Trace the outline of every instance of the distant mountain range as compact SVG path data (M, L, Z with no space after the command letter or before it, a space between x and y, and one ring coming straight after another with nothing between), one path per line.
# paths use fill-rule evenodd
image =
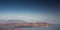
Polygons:
M0 23L7 23L18 22L26 22L23 20L0 20Z

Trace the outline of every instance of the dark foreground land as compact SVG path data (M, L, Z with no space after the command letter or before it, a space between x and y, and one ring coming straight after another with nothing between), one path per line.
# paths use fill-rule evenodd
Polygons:
M6 26L0 27L0 30L60 30L60 24L53 24L53 26L51 27L45 27L33 28L30 26L31 27L26 27L18 26L12 27ZM21 27L22 27L22 28L21 29Z

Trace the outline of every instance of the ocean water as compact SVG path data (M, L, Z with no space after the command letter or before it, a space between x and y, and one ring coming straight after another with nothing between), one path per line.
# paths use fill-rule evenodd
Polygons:
M52 29L44 28L26 28L23 30L50 30Z

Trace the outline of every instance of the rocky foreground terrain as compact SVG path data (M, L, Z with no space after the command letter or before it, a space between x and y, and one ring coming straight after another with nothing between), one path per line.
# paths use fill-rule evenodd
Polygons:
M51 27L53 25L51 23L45 22L37 22L33 23L21 22L9 22L11 23L7 22L9 23L0 23L0 30L22 30L24 28L30 28L28 27L33 28L45 27Z

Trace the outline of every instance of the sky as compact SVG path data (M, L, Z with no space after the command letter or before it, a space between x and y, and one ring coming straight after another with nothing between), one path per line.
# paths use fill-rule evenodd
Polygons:
M60 20L58 19L60 15L60 8L59 10L60 6L60 2L57 0L0 0L0 20L8 20L12 19L19 20L23 20L29 22L39 22L37 21L43 22L41 21L46 22L59 22Z

